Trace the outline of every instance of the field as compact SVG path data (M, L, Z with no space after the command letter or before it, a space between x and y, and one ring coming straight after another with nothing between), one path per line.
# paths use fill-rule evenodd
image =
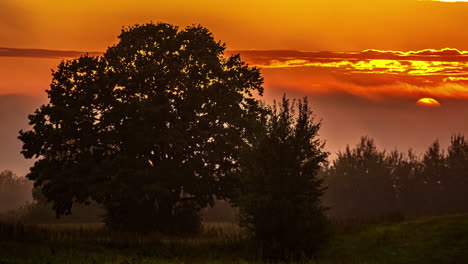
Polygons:
M100 224L72 225L55 225L27 226L19 224L3 223L0 227L0 264L15 263L71 263L111 263L115 264L148 263L268 263L261 259L261 252L243 237L241 232L234 224L206 224L204 233L197 237L182 237L172 238L162 237L156 234L149 234L144 236L132 234L117 234L106 231ZM357 263L452 263L468 263L468 215L454 215L440 217L418 218L400 222L371 224L346 223L334 224L331 241L320 251L315 259L308 259L301 262L314 264Z

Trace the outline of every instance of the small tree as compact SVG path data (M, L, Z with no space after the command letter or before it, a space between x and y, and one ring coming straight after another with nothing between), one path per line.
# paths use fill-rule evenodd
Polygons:
M250 144L243 149L240 162L240 182L238 196L233 200L240 210L240 223L252 232L257 241L260 242L267 256L295 256L299 253L310 254L325 242L326 237L324 208L321 204L321 197L323 193L322 181L317 177L317 172L326 161L328 153L323 151L324 142L317 138L321 123L314 121L314 116L308 104L307 98L297 101L297 105L284 97L279 107L275 105L268 113L261 115L254 127Z
M391 152L387 158L391 169L391 178L394 180L395 192L398 204L398 212L406 216L413 216L418 214L420 210L419 205L421 198L418 194L421 184L421 163L418 157L414 153L410 148L406 156L396 150Z
M446 211L442 204L445 186L444 185L444 177L446 174L446 165L445 152L441 149L438 139L432 143L424 154L421 163L420 182L418 190L416 194L420 199L419 206L421 215L438 215Z
M468 188L468 143L463 135L453 135L451 138L451 142L448 148L445 161L446 169L445 174L441 179L444 189L443 203L446 213L464 213L468 212L468 200L466 195Z
M386 155L385 151L379 151L371 138L367 137L362 137L359 143L351 150L348 145L345 151L340 153L327 172L327 176L329 181L330 203L334 216L341 218L369 218L380 217L395 213L397 209L397 204L395 184L395 178L392 172L392 161L398 157L388 159Z
M258 69L249 67L236 55L224 58L225 45L216 41L208 30L200 26L191 26L184 29L168 24L155 24L151 23L123 29L117 44L111 47L100 57L84 56L78 59L62 62L54 73L51 88L47 91L49 103L40 107L34 114L29 117L32 130L20 132L20 138L23 142L23 155L27 158L38 158L28 175L42 191L45 197L52 202L57 215L70 214L73 204L94 201L106 207L106 223L114 229L143 231L154 230L169 233L199 227L199 209L213 203L214 195L222 196L226 187L222 177L235 168L245 131L247 110L256 103L251 94L257 91L261 96L263 80Z
M18 176L9 170L0 171L0 213L7 211L18 209L23 206L28 202L32 200L31 190L32 188L32 184L26 178Z

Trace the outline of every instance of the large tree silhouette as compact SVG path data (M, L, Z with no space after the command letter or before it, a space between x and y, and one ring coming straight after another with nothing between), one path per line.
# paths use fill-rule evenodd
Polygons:
M253 91L262 94L262 78L258 69L249 67L237 55L226 58L222 55L226 46L216 41L208 30L200 26L191 26L184 29L168 24L149 24L132 26L122 30L117 44L109 48L102 57L84 56L77 59L62 62L54 73L51 88L47 91L49 103L42 106L29 117L32 130L20 132L19 138L24 142L22 154L27 158L38 158L27 177L35 182L35 186L41 186L44 196L52 202L57 215L69 214L73 203L85 203L92 200L103 205L107 210L106 221L112 228L128 230L157 230L168 233L184 229L195 230L199 219L198 210L213 202L213 195L223 196L224 189L223 176L236 167L249 110L256 102L252 97Z

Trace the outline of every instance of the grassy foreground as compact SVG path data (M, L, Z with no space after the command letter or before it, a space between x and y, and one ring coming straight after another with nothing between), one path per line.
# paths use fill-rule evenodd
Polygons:
M0 264L15 263L74 263L113 263L118 264L149 263L266 263L260 260L259 253L241 237L234 226L208 226L202 236L195 238L166 238L149 235L143 237L131 234L112 234L101 229L99 225L88 227L68 226L52 227L14 227L3 224L0 228ZM356 227L338 228L330 242L318 255L315 259L304 260L304 262L314 264L341 263L439 263L468 263L468 215L457 215L440 217L422 218L396 223L363 225Z
M325 251L320 253L320 259L318 263L413 263L429 264L430 263L445 264L468 263L468 215L454 215L448 216L420 218L399 223L383 224L377 224L368 226L359 231L337 234L333 238L331 243Z

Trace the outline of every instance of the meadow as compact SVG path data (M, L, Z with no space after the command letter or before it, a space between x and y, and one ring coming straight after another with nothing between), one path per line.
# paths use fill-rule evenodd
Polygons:
M262 257L262 252L258 251L256 246L246 238L245 233L233 223L209 223L205 224L203 233L195 237L166 237L156 234L115 233L107 230L100 224L64 224L26 225L5 220L0 226L0 264L25 263L70 263L105 263L120 264L143 263L270 263L274 262ZM331 241L312 259L283 261L279 263L309 263L313 264L364 263L468 263L468 215L450 215L452 216L427 217L398 221L375 223L366 223L357 221L337 222L331 224Z

